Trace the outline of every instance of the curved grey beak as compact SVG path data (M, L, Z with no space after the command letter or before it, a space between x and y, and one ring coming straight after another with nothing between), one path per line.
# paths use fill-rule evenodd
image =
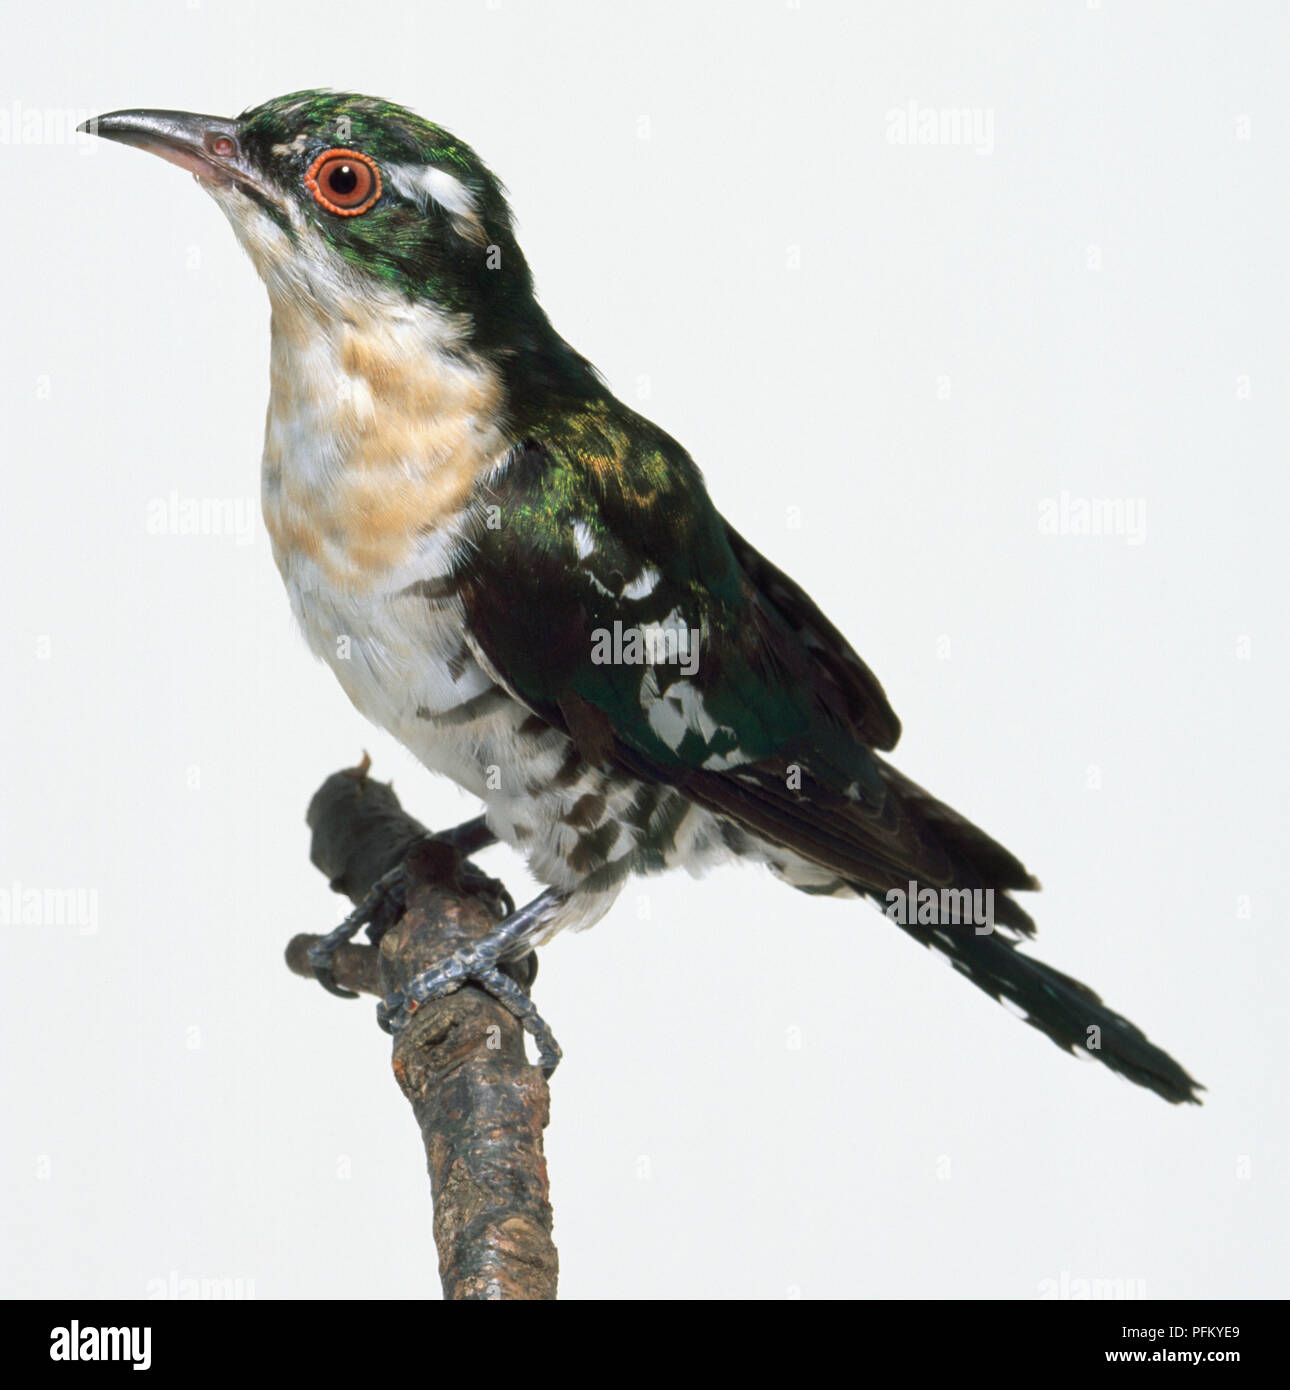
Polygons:
M217 186L240 184L256 190L263 196L272 196L244 157L236 122L221 117L167 110L121 110L93 118L80 125L79 130L148 151L191 172L202 182Z

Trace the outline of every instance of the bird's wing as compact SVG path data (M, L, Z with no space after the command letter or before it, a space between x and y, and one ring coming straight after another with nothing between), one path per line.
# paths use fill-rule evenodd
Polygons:
M921 802L945 810L889 768L871 750L894 744L900 727L876 679L800 588L760 556L715 512L694 464L664 434L640 433L641 422L629 432L605 426L588 436L529 439L490 485L491 525L481 530L458 582L471 638L502 680L536 713L571 736L585 758L647 780L677 785L691 799L877 895L915 878L928 885L987 886L966 847L978 838L996 888L1032 886L1028 874L1012 856L963 820L960 827L928 814Z
M585 759L676 788L693 801L834 873L875 899L916 879L920 888L993 889L993 933L950 929L905 916L897 922L912 939L945 953L956 969L993 998L1008 1001L1038 1030L1065 1049L1084 1053L1173 1102L1196 1100L1196 1084L1183 1068L1083 984L1030 957L1016 944L1035 927L1008 891L1039 886L1009 851L887 764L874 750L894 743L899 726L877 682L802 590L759 555L719 518L689 457L644 420L625 430L603 426L527 442L495 480L492 517L457 580L471 639L499 677L537 714L569 735ZM630 632L698 633L692 662L626 659Z
M727 523L723 523L726 539L734 556L760 602L786 623L813 658L813 675L842 701L848 720L863 743L878 749L891 750L900 738L901 726L878 680L845 639L798 584L765 558Z

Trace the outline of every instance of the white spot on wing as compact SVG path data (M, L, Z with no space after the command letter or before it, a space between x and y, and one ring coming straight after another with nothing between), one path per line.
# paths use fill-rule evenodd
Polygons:
M579 559L584 559L593 553L596 547L589 528L584 522L579 521L574 524L573 533L575 545Z
M734 736L734 730L715 721L707 710L700 691L688 680L673 681L661 694L655 669L651 668L645 672L640 691L640 703L656 735L671 749L676 750L688 731L697 732L706 744L719 732ZM745 760L733 753L726 756L735 760L724 764L730 766Z
M702 763L702 767L707 770L718 771L725 771L750 761L749 756L737 747L723 754L719 753L712 754Z
M624 587L621 595L624 599L633 600L639 600L644 598L654 591L661 579L660 572L652 565L647 564L641 571L638 576Z

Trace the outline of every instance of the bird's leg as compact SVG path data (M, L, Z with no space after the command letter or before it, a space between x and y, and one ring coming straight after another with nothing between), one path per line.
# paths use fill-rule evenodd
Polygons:
M405 1026L419 1006L460 989L464 984L475 984L494 998L534 1036L543 1070L548 1078L559 1063L562 1053L548 1025L543 1020L525 989L502 968L506 963L529 954L529 942L548 925L552 916L568 896L550 887L532 901L507 916L493 930L469 946L460 949L437 966L418 974L403 991L385 998L378 1008L378 1020L387 1031L395 1032Z
M498 837L488 826L484 814L450 829L436 833L432 838L448 843L459 851L464 858L496 843Z
M356 994L335 984L333 963L336 951L365 926L370 940L375 944L389 927L401 917L405 909L408 881L402 861L375 882L364 897L338 926L309 949L308 957L316 979L332 994L346 998L357 998ZM514 904L503 886L491 878L465 857L496 842L496 837L481 816L428 838L448 843L461 857L460 885L467 892L491 891L500 901L502 911L514 912Z
M448 844L457 851L460 861L457 874L457 883L463 891L473 896L492 896L500 914L504 916L514 913L516 905L503 884L483 871L468 856L496 843L498 838L488 826L482 815L451 829L432 835L432 839ZM370 926L367 934L376 943L384 930L383 926L375 936Z

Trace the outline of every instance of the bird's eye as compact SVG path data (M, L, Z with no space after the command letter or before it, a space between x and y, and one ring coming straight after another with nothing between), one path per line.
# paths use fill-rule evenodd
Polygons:
M339 216L353 216L366 212L380 197L382 188L379 170L375 162L368 156L349 149L332 149L321 154L311 163L305 178L306 186L320 206Z

